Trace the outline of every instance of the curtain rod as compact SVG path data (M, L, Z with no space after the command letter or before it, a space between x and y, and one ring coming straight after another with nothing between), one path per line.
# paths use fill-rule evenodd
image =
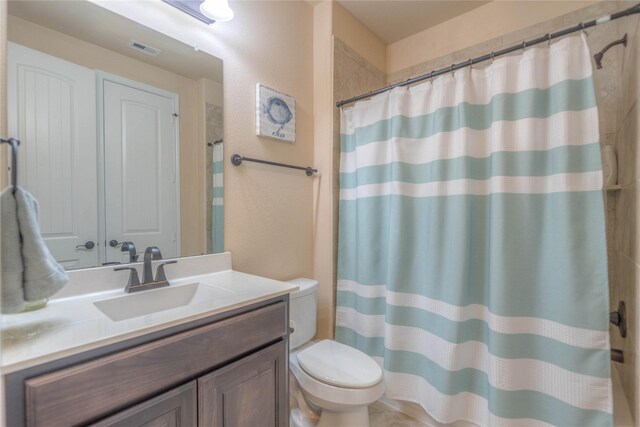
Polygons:
M448 67L425 74L391 85L360 95L344 100L336 102L336 106L339 107L380 94L398 87L406 86L467 67L477 63L493 59L535 45L545 42L549 42L554 39L579 31L583 31L588 28L630 15L640 13L640 3L625 10L593 20L581 23L575 26L553 33L548 33L544 36L515 45L471 59L465 62L454 64Z

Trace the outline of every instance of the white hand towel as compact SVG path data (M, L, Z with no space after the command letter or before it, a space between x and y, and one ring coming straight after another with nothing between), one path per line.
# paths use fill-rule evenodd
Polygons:
M62 288L69 280L67 275L63 268L53 257L50 253L40 234L38 219L38 203L29 193L21 189L17 189L15 195L10 188L3 192L1 197L2 207L2 274L3 278L2 291L3 301L2 308L5 313L21 311L24 307L25 301L35 301L52 296Z

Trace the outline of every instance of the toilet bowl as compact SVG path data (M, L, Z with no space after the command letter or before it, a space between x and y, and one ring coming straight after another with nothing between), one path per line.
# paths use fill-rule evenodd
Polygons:
M290 353L290 370L297 380L304 395L310 402L322 410L317 427L361 427L369 426L368 406L382 397L385 389L382 379L382 371L375 361L364 353L343 344L330 340L323 340L301 351Z
M385 391L382 369L370 356L354 348L332 340L325 340L308 345L315 332L315 323L316 297L318 282L308 279L295 279L291 281L299 286L300 290L291 294L290 307L290 318L293 331L290 337L290 371L297 381L305 399L321 410L317 427L369 427L368 406L381 398Z

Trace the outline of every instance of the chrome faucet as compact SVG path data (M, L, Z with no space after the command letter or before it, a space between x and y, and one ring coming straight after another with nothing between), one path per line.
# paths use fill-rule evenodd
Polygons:
M152 260L158 260L163 259L159 248L154 246L150 246L145 251L143 269L143 282L140 283L136 267L122 267L114 269L115 271L126 270L130 270L131 271L129 279L124 291L130 293L147 290L170 286L170 284L166 278L164 267L165 265L178 263L176 260L164 262L158 266L155 279L153 278L152 265Z

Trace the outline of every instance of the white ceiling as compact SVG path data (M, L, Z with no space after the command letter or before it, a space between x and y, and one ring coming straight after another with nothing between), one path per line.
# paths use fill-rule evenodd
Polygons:
M337 0L340 4L387 44L390 44L472 10L489 2L488 1L478 0L469 0L465 1L455 0Z
M87 1L79 2L57 1L36 1L22 0L9 2L8 7L9 14L121 54L195 80L205 77L216 82L223 82L223 65L222 60L201 51L194 51L194 48ZM152 57L129 48L128 44L131 39L147 44L163 51L158 57Z

